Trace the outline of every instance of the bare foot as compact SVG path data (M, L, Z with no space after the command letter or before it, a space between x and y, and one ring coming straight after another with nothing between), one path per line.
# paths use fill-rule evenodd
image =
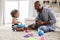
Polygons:
M34 24L33 23L32 28L35 28L36 26L36 24Z

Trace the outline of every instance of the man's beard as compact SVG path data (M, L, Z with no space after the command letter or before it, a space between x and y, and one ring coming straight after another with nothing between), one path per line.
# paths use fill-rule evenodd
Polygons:
M43 9L43 6L40 10L40 8L36 9L38 10L36 11L41 13Z

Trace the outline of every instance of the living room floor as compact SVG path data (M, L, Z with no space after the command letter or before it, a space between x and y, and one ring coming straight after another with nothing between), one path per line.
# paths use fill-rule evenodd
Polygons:
M0 40L27 40L29 38L25 38L24 35L24 31L20 32L13 32L11 29L11 25L1 25L0 28ZM60 40L60 29L56 29L56 32L49 32L44 34L46 35L44 35L46 39L47 40ZM33 30L32 31L34 35L33 38L35 38L35 40L39 40L39 36L37 35L37 31Z

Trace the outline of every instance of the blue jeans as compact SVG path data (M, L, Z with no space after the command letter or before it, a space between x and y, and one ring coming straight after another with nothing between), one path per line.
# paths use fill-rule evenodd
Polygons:
M37 29L39 30L37 31L42 30L46 33L46 32L55 31L55 27L51 26L41 25L43 26L41 26Z

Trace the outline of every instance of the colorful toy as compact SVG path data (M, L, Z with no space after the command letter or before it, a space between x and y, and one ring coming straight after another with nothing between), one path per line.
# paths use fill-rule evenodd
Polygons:
M18 27L21 27L19 28L24 27L25 27L25 24L20 23L19 25L18 23Z
M45 35L44 34L43 30L39 30L38 33L39 36Z
M44 36L41 36L39 40L46 40Z
M25 30L25 36L23 37L29 37L33 36L33 33L28 30Z
M28 40L35 40L35 38L31 37L29 37Z
M39 40L45 40L44 34L43 30L38 30L38 35L40 36Z

